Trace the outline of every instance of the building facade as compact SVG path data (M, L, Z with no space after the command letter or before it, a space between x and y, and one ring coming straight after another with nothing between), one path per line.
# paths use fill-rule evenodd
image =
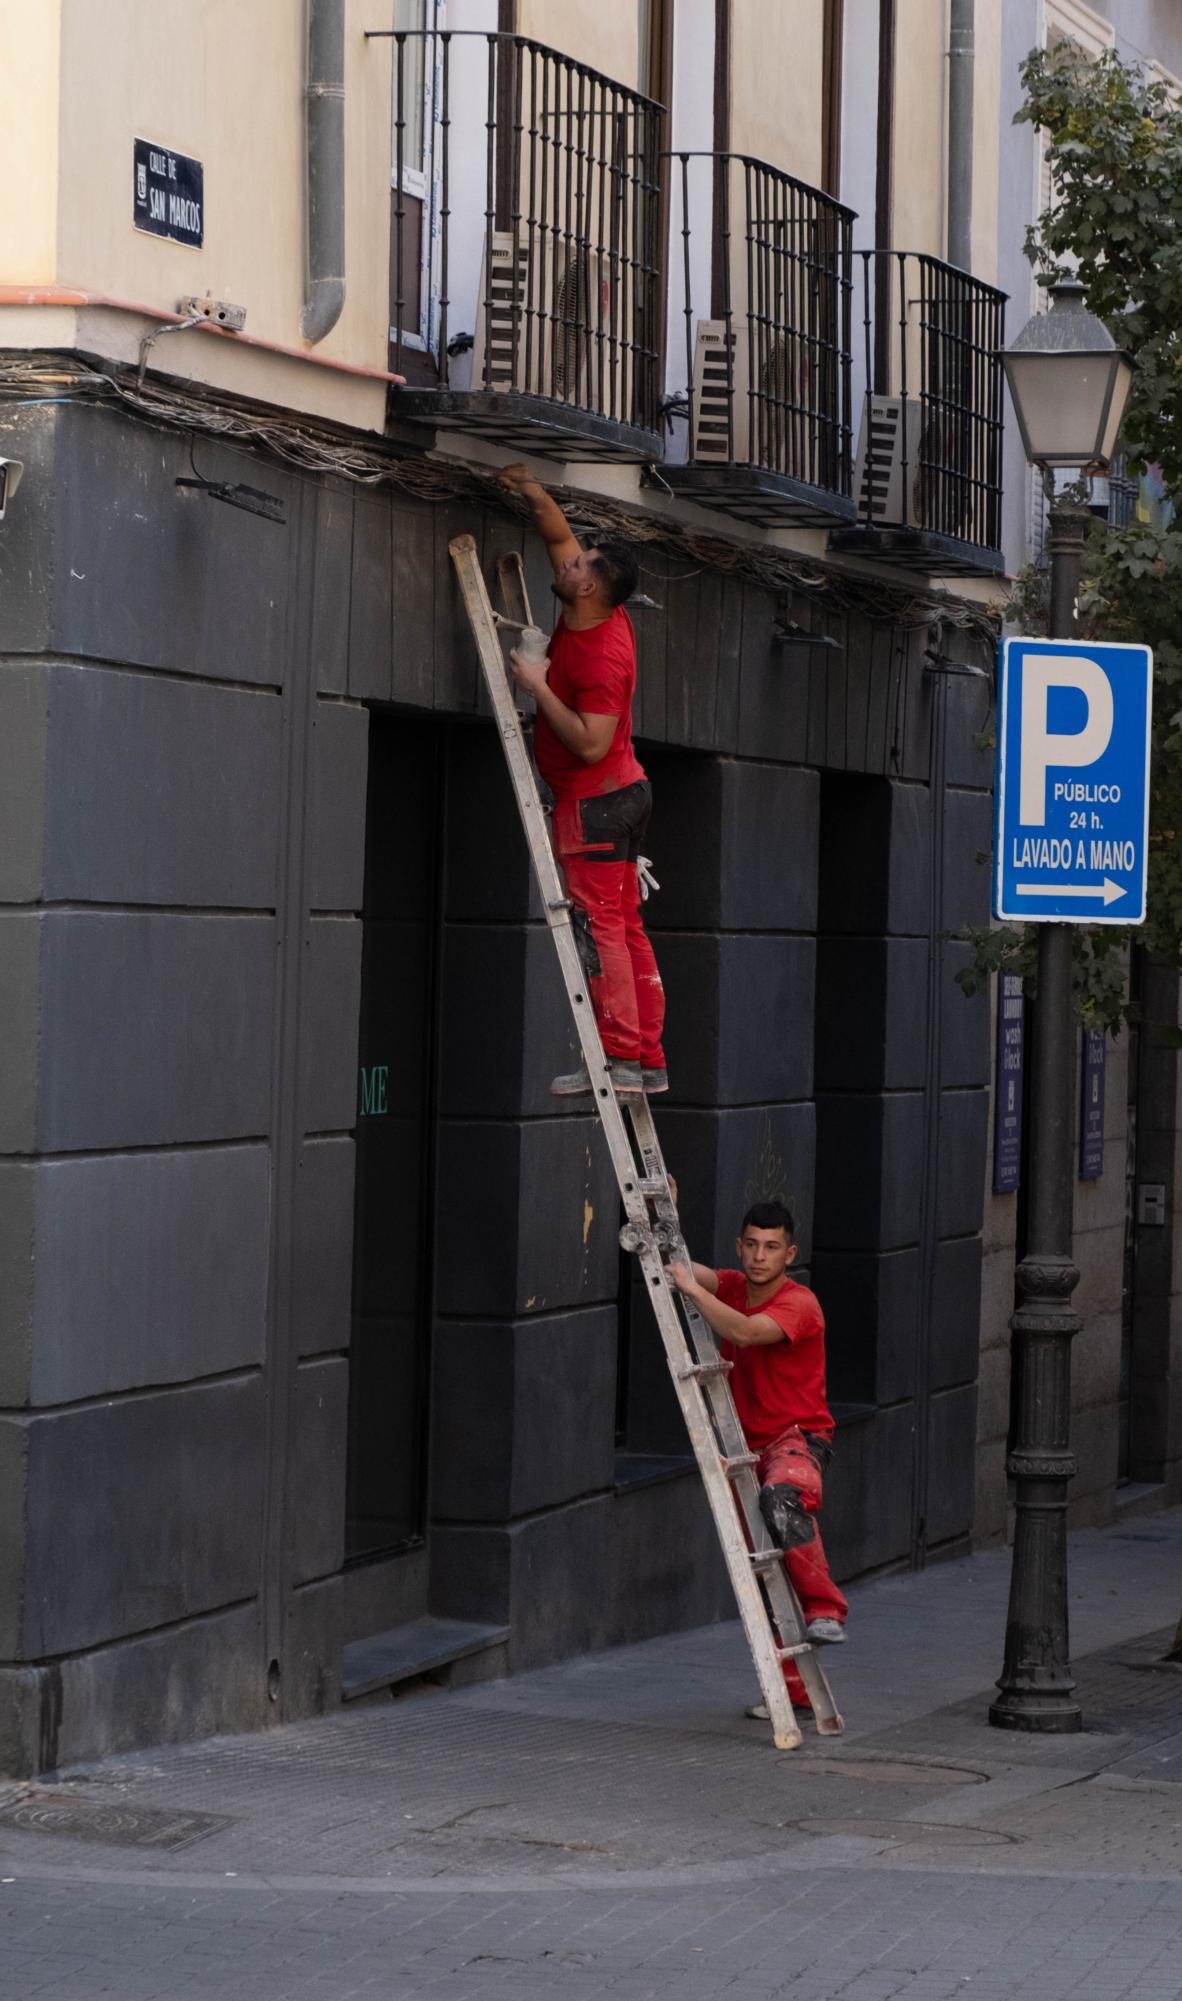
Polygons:
M1006 557L1000 388L1011 29L988 7L956 86L972 113L972 155L948 146L948 21L943 0L606 0L591 15L564 0L261 0L250 8L58 0L5 26L4 113L29 172L0 273L1 450L25 469L0 529L0 974L9 1033L0 1079L0 1619L0 1765L17 1773L131 1744L294 1717L419 1674L459 1680L723 1615L727 1588L656 1340L618 1245L618 1202L594 1121L547 1097L572 1040L446 551L452 534L475 533L485 568L521 548L536 606L549 602L544 559L494 475L525 455L589 534L623 530L641 544L637 734L655 786L653 929L669 996L670 1094L659 1121L695 1253L723 1259L748 1200L787 1195L827 1317L839 1448L827 1495L827 1537L842 1575L923 1559L994 1531L975 1478L979 1372L1005 1311L1000 1198L991 1198L984 1314L981 1279L990 1118L990 1008L954 983L988 903L990 662Z
M1076 1260L1082 1276L1075 1298L1085 1323L1073 1346L1072 1442L1078 1468L1069 1491L1069 1519L1081 1526L1176 1501L1182 1491L1182 1328L1178 1320L1177 1056L1170 1044L1179 1019L1178 978L1134 948L1128 975L1136 1019L1118 1038L1105 1038L1097 1061L1086 1069L1080 1036L1080 1122L1086 1097L1102 1139L1088 1162L1081 1134L1075 1206ZM1027 227L1049 203L1052 191L1045 144L1031 126L1011 124L1022 100L1018 66L1030 49L1072 43L1094 60L1108 48L1167 82L1182 76L1182 26L1173 7L1144 0L1034 0L1004 10L1001 116L1007 139L1000 161L998 279L1009 295L1013 330L1041 301L1023 249ZM1009 1321L1015 1257L1025 1238L1022 1186L998 1194L992 1143L987 1173L975 1537L982 1544L1003 1539L1007 1528L1006 1452L1011 1412ZM1042 555L1045 503L1012 425L1004 443L1003 543L1010 572ZM1108 502L1107 482L1093 482L1093 501L1101 513ZM994 996L994 1047L999 1050Z

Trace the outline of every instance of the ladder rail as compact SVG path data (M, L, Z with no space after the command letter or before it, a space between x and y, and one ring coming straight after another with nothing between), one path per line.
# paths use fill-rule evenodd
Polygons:
M571 916L500 642L473 538L461 534L449 546L498 728L530 856L627 1221L620 1238L637 1256L772 1726L776 1748L793 1749L803 1741L783 1677L782 1659L793 1657L809 1692L819 1732L834 1733L843 1727L783 1565L782 1554L771 1541L758 1507L758 1487L713 1330L667 1277L667 1261L690 1262L648 1100L628 1100L629 1127L615 1093L594 1015ZM524 585L519 559L499 564L507 594Z

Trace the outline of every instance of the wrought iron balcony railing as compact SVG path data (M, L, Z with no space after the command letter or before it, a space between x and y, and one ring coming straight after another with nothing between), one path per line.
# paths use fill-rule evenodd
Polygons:
M662 308L659 235L661 106L577 61L520 35L466 31L393 31L391 366L409 385L392 393L392 416L485 434L502 443L561 458L650 460L661 454L658 363Z
M862 288L862 337L859 369L862 410L854 478L857 526L835 537L833 546L878 557L925 574L989 574L1001 569L1002 350L1005 294L933 256L889 250L857 252Z
M683 464L667 464L660 475L677 491L734 516L761 523L817 526L851 520L851 212L832 198L760 160L741 155L680 152L672 155L673 231L682 252L670 273L684 320L688 431Z

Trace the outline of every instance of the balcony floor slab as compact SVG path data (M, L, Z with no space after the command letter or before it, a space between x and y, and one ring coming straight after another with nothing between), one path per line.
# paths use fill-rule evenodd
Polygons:
M495 444L543 458L565 462L643 464L659 461L664 447L660 434L554 399L511 391L409 387L390 390L390 420L427 425L434 429L477 435Z

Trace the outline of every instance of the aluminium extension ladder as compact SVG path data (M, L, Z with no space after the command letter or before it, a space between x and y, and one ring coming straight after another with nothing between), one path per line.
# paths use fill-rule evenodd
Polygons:
M626 1217L620 1241L639 1260L774 1732L777 1748L793 1749L803 1741L783 1678L782 1662L794 1657L812 1703L818 1732L840 1734L843 1724L815 1650L806 1638L804 1616L758 1507L757 1455L747 1449L727 1378L733 1365L721 1359L715 1336L695 1307L668 1281L665 1260L690 1263L647 1098L625 1098L632 1138L613 1088L594 1017L570 913L501 646L499 626L531 623L519 557L506 558L498 569L511 617L501 619L491 607L472 536L460 535L449 546L472 628L542 899Z

